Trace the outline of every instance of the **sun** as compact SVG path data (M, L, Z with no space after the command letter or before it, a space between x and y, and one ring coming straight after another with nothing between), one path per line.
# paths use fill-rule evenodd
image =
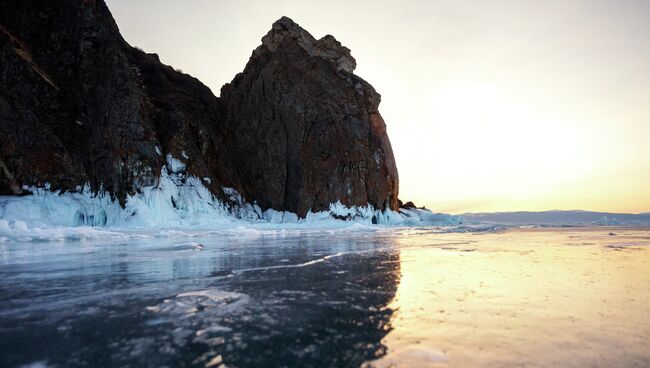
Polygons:
M560 114L526 102L499 84L476 82L448 82L431 89L428 96L429 105L419 113L418 119L426 120L425 129L418 134L418 144L405 149L419 149L418 156L427 156L426 167L412 167L423 163L399 162L402 173L408 176L411 170L419 172L417 180L403 180L408 185L404 189L409 192L414 191L416 198L432 198L437 190L444 193L447 200L486 197L516 199L532 198L551 192L579 177L593 167L593 157L589 149L589 131L582 131Z

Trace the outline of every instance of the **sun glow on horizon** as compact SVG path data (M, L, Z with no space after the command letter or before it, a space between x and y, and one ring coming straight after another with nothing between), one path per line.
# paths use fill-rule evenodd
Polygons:
M604 166L610 170L618 164L619 158L593 144L608 139L602 133L590 128L589 123L574 120L557 112L539 109L497 84L463 81L459 83L448 82L437 86L427 96L428 103L419 114L437 123L430 130L432 136L418 137L417 132L407 132L421 141L417 144L399 139L394 144L400 167L405 165L398 159L405 156L420 157L435 171L457 179L448 187L427 181L430 171L421 169L408 172L401 189L429 207L444 212L531 210L573 209L602 210L599 206L620 212L643 212L650 200L650 191L642 183L650 183L650 172L626 173L625 168L613 174L603 176L601 170ZM622 186L625 183L627 195L620 195L616 200L600 197L608 191L607 186ZM431 201L431 193L437 190L445 193L444 201ZM435 146L435 151L448 154L427 156L430 146ZM581 203L572 208L564 204ZM421 124L411 125L417 130Z
M565 182L575 178L590 167L592 154L585 146L586 134L549 115L545 116L494 85L474 83L442 85L429 93L427 109L423 114L430 117L431 121L443 123L432 126L432 137L440 137L431 140L437 151L448 152L446 156L428 157L429 166L452 177L462 178L447 195L448 199L460 199L468 194L477 196L487 190L497 195L507 195L515 197L525 197L532 190L539 192L551 190ZM428 145L406 145L395 148L402 155L410 150L426 150ZM414 182L425 182L426 178L418 178ZM414 155L426 155L426 152L414 152Z

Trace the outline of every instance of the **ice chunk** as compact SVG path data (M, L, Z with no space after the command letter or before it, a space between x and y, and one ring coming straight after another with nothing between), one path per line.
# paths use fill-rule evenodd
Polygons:
M238 311L250 301L250 297L244 294L225 291L213 288L181 293L170 299L166 299L161 303L155 306L145 307L148 312L171 314L192 315L201 312L222 315Z
M168 154L166 158L167 165L167 169L172 173L176 174L185 172L186 168L185 164L179 160L175 158L170 154Z

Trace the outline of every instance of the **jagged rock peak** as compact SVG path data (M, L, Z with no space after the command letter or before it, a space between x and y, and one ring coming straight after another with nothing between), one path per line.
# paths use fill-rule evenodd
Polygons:
M338 70L352 73L356 67L356 60L352 57L350 49L344 46L331 35L327 35L317 40L308 32L288 17L283 16L272 25L272 29L262 38L262 47L266 47L270 52L275 52L285 39L289 38L293 40L311 56L317 56L336 64Z
M380 96L371 85L352 73L356 64L349 51L330 35L317 40L290 19L283 17L275 23L251 57L244 70L221 89L221 100L226 110L226 119L223 123L236 167L243 184L240 193L251 201L256 201L260 207L293 212L302 217L310 211L319 211L338 201L349 206L363 206L369 204L376 208L397 210L398 174L385 123L378 110Z

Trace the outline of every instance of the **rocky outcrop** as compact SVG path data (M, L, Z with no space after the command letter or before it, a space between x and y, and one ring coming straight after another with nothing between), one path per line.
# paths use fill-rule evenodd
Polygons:
M5 1L0 6L0 22L2 29L0 108L0 125L3 135L0 156L18 183L40 185L50 182L53 188L71 189L88 181L97 189L101 186L119 195L126 193L139 184L151 184L155 179L155 169L162 161L156 155L154 147L157 142L150 119L147 115L146 96L128 55L129 47L119 35L117 28L104 4L78 1L67 2Z
M283 208L302 215L310 209L321 209L340 199L343 203L357 205L369 203L377 208L396 207L398 184L397 171L383 121L378 111L380 96L369 84L352 73L356 63L349 51L330 35L317 40L288 18L284 17L274 24L270 32L262 39L263 43L255 50L244 71L222 89L221 96L227 112L225 128L233 142L234 156L242 177L247 179L244 193L247 197L256 198L263 207ZM249 159L263 164L259 165L246 164Z
M322 210L337 199L348 205L371 204L377 208L397 208L398 176L384 122L377 109L380 97L369 84L353 74L356 63L350 52L330 35L317 40L288 18L279 19L253 54L244 71L222 89L222 97L218 98L198 80L161 63L155 54L147 54L127 44L123 39L106 5L100 0L80 0L44 2L35 0L7 0L0 4L0 194L24 194L23 185L43 186L48 182L52 189L73 190L88 182L94 190L106 189L122 201L143 186L156 184L168 154L186 163L187 173L205 179L205 185L217 196L226 199L221 187L233 187L248 201L257 203L263 208L293 211L303 216L309 209Z

